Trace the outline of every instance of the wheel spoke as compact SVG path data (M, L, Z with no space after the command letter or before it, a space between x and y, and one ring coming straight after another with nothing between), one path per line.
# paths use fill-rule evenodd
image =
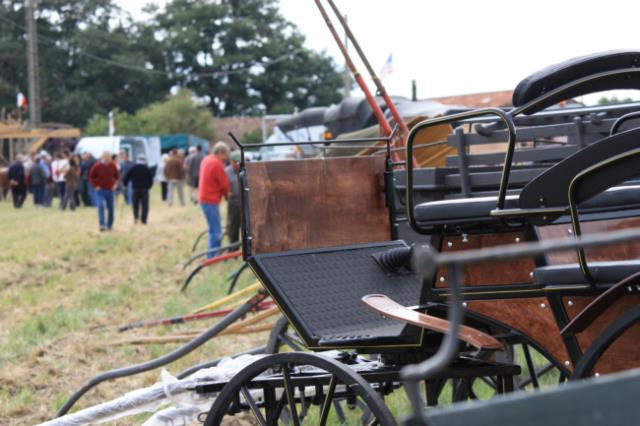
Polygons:
M473 383L471 379L470 378L466 378L462 380L464 381L463 382L467 392L468 398L473 400L477 400L478 398L473 389Z
M320 426L324 426L327 420L331 406L337 382L337 378L333 374L330 380L329 388L326 395L321 407L320 422Z
M493 377L491 376L487 376L489 377L481 377L480 379L488 386L495 390L498 388L498 384L497 380Z
M360 409L362 412L360 419L362 424L365 425L370 425L375 418L373 414L365 402L363 402L359 397L356 402L356 404Z
M550 371L552 371L555 367L552 363L548 363L543 367L535 372L535 377L539 378L546 374ZM520 382L519 387L521 389L525 388L527 386L532 383L531 379L530 378Z
M301 405L300 419L303 421L307 413L308 408L306 403L305 394L305 388L306 387L302 386L298 388L299 390Z
M267 426L267 423L256 402L246 385L241 386L241 392L248 404L254 416L262 426Z
M285 405L286 397L287 396L283 393L278 401L276 406L272 413L271 417L269 419L269 424L272 425L276 425L278 424L278 420L282 415Z
M288 403L290 409L293 422L294 426L300 426L300 421L297 412L294 393L294 387L292 386L288 364L282 364L283 377L284 385Z
M532 384L535 389L539 389L539 383L537 379L535 366L533 362L529 348L528 344L522 344L523 351Z
M338 421L341 425L342 424L346 423L346 419L343 408L342 407L339 402L334 400L333 403L334 408L338 417Z

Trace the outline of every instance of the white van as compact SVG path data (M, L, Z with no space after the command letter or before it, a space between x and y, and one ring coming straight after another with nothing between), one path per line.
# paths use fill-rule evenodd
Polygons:
M76 153L90 152L95 158L99 158L106 151L116 154L122 151L128 152L129 158L134 162L140 153L146 156L148 167L155 167L159 164L161 156L161 145L160 138L156 136L98 136L96 137L84 137L80 139L75 149Z

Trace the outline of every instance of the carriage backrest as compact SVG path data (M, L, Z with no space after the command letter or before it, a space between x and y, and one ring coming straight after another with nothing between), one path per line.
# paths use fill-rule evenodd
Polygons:
M247 189L244 194L246 205L244 210L248 220L243 220L245 239L249 241L249 254L245 245L245 256L293 250L390 240L389 212L386 207L384 188L385 157L380 156L365 157L354 157L254 162L246 163Z
M577 152L551 167L524 187L520 195L519 203L521 208L526 209L545 207L568 207L568 190L571 182L577 174L604 160L640 147L640 127L610 136ZM578 202L583 201L611 186L634 176L635 170L625 170L621 168L607 170L608 176L604 188L597 184L592 185L593 192L582 194Z
M640 89L640 74L615 73L616 71L640 67L640 51L628 51L620 50L595 53L575 58L549 66L530 75L519 83L513 93L512 102L515 107L521 107L563 86L571 84L571 86L554 96L547 97L541 102L537 102L534 107L526 109L525 113L530 114L544 109L561 101L586 94L615 89ZM589 79L603 73L611 73L601 78Z

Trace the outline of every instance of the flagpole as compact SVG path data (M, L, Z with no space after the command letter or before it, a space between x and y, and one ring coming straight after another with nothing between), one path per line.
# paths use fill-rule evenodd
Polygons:
M361 47L343 16L333 0L327 0L334 13L343 27L347 36L352 42L355 49L362 61L375 84L379 95L383 98L394 119L399 126L403 141L403 146L406 145L406 140L409 134L409 130L404 120L399 113L395 105L386 91L385 87L368 60ZM413 158L414 167L418 167L417 162Z

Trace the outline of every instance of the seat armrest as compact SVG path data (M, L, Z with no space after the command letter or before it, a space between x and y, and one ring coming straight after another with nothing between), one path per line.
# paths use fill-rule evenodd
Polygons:
M583 331L591 324L612 305L619 299L627 293L627 287L630 285L637 285L640 281L640 272L637 272L619 282L600 295L588 305L561 330L561 335L572 334L578 333Z
M385 295L377 294L363 296L362 301L365 305L384 316L398 320L429 330L445 334L449 331L450 325L450 321L414 311L396 302ZM463 341L479 349L490 350L498 350L503 349L503 345L496 339L492 336L468 326L462 325L458 333L458 338Z

